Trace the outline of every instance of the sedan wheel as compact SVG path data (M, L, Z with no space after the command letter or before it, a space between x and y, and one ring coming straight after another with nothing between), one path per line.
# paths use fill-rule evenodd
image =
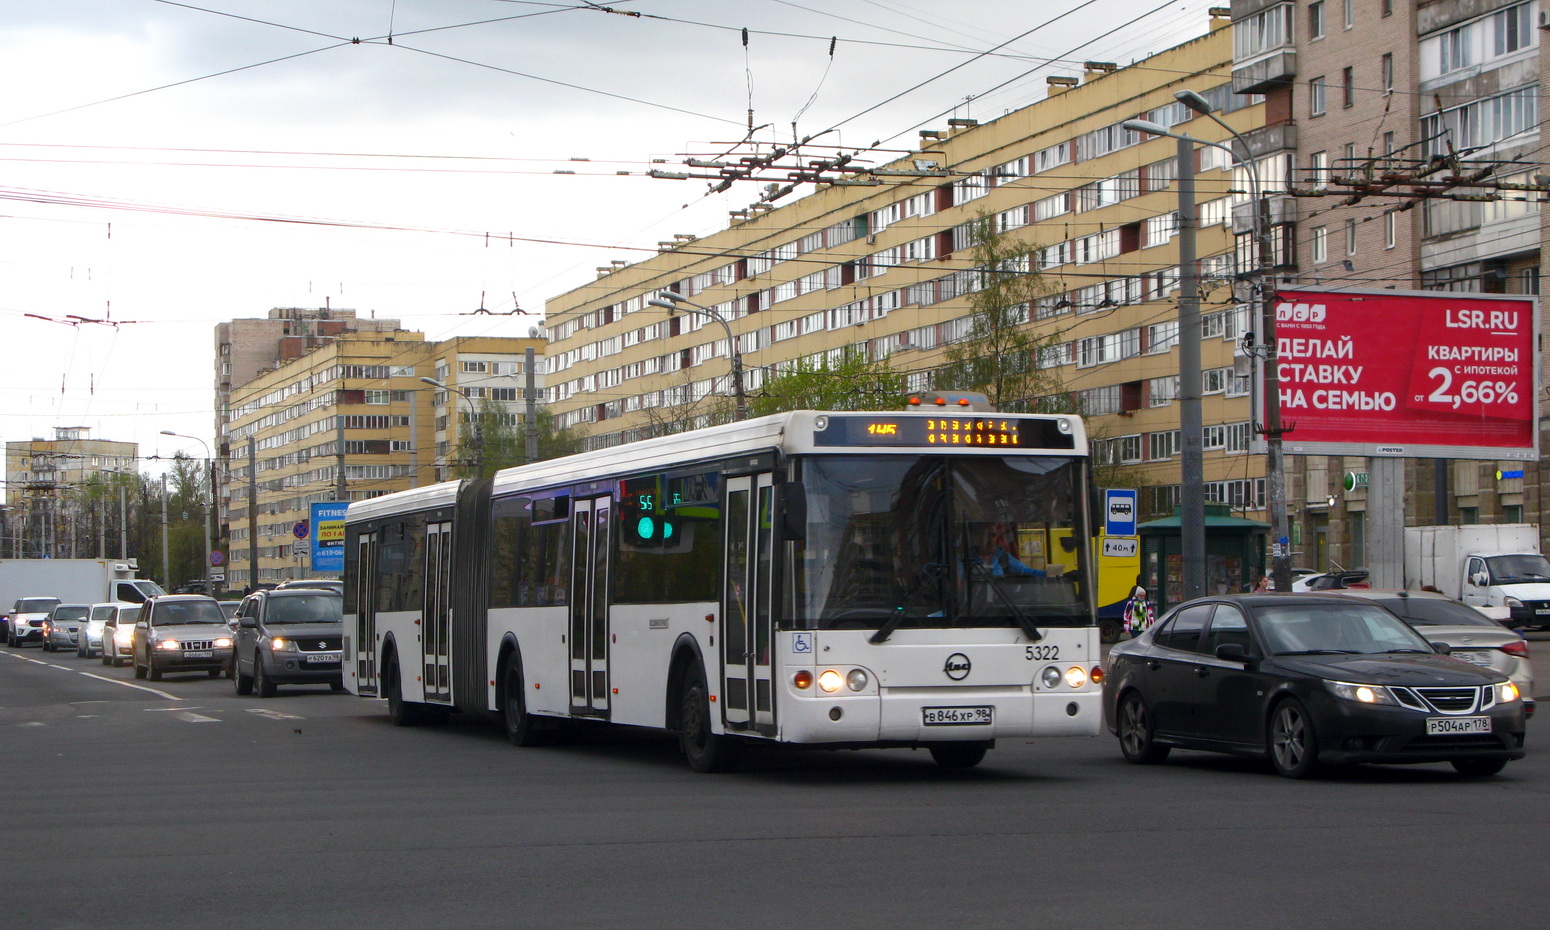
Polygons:
M1166 760L1171 750L1169 746L1157 744L1151 726L1149 709L1139 694L1132 691L1126 694L1121 702L1118 713L1118 734L1121 750L1126 760L1134 764L1155 764Z
M1286 699L1274 709L1270 730L1270 756L1277 773L1288 778L1301 779L1314 777L1322 772L1323 767L1317 758L1318 744L1311 720L1302 704L1295 699Z
M1488 777L1500 773L1506 765L1506 759L1457 759L1450 763L1459 775L1467 777Z

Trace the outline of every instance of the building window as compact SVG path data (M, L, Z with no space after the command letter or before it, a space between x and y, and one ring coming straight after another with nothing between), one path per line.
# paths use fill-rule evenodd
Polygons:
M1317 116L1322 115L1326 112L1327 92L1327 83L1325 77L1321 76L1310 79L1309 86L1310 116Z
M1464 525L1474 525L1479 523L1479 514L1478 507L1459 507L1460 523Z
M1520 293L1528 295L1538 295L1540 291L1540 269L1536 267L1522 269L1520 276L1520 282L1521 286Z
M1343 24L1344 28L1349 29L1353 27L1354 23L1354 0L1343 0Z
M1392 211L1386 211L1384 215L1385 241L1385 248L1390 249L1394 248L1396 243L1396 214Z
M1325 8L1323 0L1317 0L1308 6L1309 24L1309 34L1311 39L1319 39L1325 35Z
M1354 105L1354 67L1349 66L1342 69L1342 106L1348 108Z
M1328 259L1327 227L1321 226L1313 228L1312 235L1312 261L1316 264L1325 263Z
M1313 153L1310 157L1309 170L1309 179L1314 188L1321 190L1327 187L1329 177L1327 152L1321 151Z
M1392 0L1382 0L1381 5L1381 16L1386 17L1392 15L1393 9Z
M1393 53L1385 53L1381 59L1381 81L1384 95L1393 94L1394 82Z
M1346 230L1346 255L1351 256L1356 255L1357 249L1357 221L1354 219L1348 219L1345 224Z

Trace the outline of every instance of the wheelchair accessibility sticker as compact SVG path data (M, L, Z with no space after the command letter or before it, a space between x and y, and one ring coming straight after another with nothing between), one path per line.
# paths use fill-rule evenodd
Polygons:
M797 632L793 634L792 645L792 652L798 654L812 654L814 646L812 632Z

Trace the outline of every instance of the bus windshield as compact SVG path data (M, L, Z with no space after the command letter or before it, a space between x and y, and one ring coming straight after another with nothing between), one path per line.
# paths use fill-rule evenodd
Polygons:
M1008 456L877 456L804 457L801 472L807 500L806 539L796 544L785 614L797 627L823 629L929 629L933 628L1086 626L1094 623L1084 586L1085 528L1078 523L1084 499L1081 460L1056 457Z

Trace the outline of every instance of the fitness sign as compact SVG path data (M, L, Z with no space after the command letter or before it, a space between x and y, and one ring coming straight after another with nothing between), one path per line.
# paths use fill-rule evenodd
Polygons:
M1537 460L1538 311L1535 297L1438 292L1372 291L1319 291L1281 289L1275 297L1277 365L1285 450L1293 453Z

